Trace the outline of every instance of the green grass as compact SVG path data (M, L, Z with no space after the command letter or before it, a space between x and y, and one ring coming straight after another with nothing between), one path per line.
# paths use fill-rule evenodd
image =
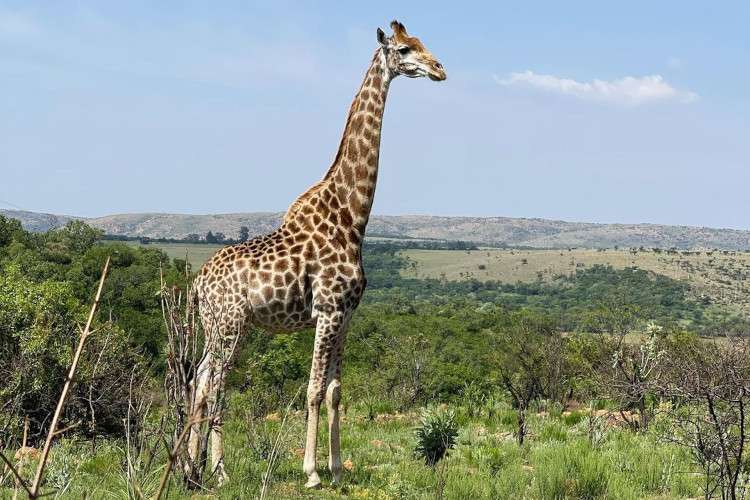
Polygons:
M618 428L610 428L604 439L596 443L589 443L586 422L564 416L530 415L529 436L524 447L517 446L513 434L513 422L504 411L470 417L464 408L455 408L460 429L457 447L435 469L428 467L414 453L414 428L419 422L419 412L385 415L371 420L354 404L342 420L342 458L348 466L343 485L337 489L330 486L330 475L326 470L326 418L322 418L318 463L324 487L316 492L305 491L300 455L304 437L304 412L291 414L289 438L284 442L281 460L275 472L270 498L353 498L358 499L435 498L443 476L445 498L527 498L531 499L596 498L636 499L645 498L685 498L700 496L700 485L686 452L660 442L651 433L637 434ZM89 443L64 439L54 447L47 479L48 485L70 486L59 498L127 498L124 471L124 443L116 440L100 441L94 453ZM231 480L228 485L214 490L212 495L192 498L251 498L257 496L267 463L251 446L245 415L249 397L237 393L231 400L225 429L226 463ZM153 493L162 469L160 464L144 482L144 494ZM274 435L279 423L262 418L260 431ZM172 483L169 498L191 498L190 493ZM0 488L0 499L10 495L12 490ZM166 456L162 451L155 462L165 464Z
M697 252L673 252L645 250L634 252L625 249L600 251L589 249L542 249L528 250L506 249L456 250L436 250L408 249L398 252L408 263L401 271L402 276L409 278L432 278L453 281L472 279L480 281L495 281L512 284L519 282L551 281L559 275L568 276L597 265L611 266L615 269L634 267L688 283L695 298L710 297L714 303L731 306L746 313L750 311L750 288L747 284L750 273L750 252L701 251Z
M132 246L136 246L158 248L162 250L171 258L185 259L187 254L188 260L194 270L199 269L201 265L213 256L218 250L227 245L215 244L187 243L150 243L146 245L136 241L128 241L124 243Z

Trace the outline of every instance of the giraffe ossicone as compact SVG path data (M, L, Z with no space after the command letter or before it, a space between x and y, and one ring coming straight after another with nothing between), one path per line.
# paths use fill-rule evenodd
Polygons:
M329 430L329 466L335 483L340 482L342 473L339 430L339 404L341 396L341 372L345 333L352 314L360 302L366 283L362 262L362 244L374 197L378 171L382 118L389 86L395 76L426 77L439 82L446 79L444 68L417 38L410 36L401 22L393 21L391 37L377 29L378 46L363 82L350 108L344 131L336 157L322 180L315 184L292 203L278 229L270 234L221 249L202 267L193 285L205 331L207 352L196 376L194 388L196 400L209 403L223 387L225 370L218 369L215 363L232 363L223 354L251 324L272 331L293 331L315 326L314 350L307 394L308 418L303 470L308 477L307 487L317 487L321 484L316 469L317 431L320 405L326 400ZM220 421L216 420L211 433L211 461L214 473L225 479ZM192 457L196 457L200 436L192 431L188 447Z

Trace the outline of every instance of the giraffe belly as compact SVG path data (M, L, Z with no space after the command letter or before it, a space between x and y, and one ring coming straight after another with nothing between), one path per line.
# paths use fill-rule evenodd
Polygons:
M315 321L312 317L312 307L300 296L286 297L274 297L269 300L257 294L251 294L250 298L253 324L268 330L277 332L294 331L313 326L315 325Z

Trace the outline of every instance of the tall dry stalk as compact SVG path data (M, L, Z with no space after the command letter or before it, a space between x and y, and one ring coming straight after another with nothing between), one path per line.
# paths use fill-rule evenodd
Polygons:
M171 449L167 448L168 457L168 462L162 475L158 490L154 497L155 500L160 500L162 496L166 491L166 488L169 476L175 464L180 457L180 453L184 443L188 436L191 429L194 425L200 425L211 417L209 417L188 421L176 440Z
M100 299L103 287L109 267L110 260L108 256L103 268L94 301L91 306L87 321L84 328L80 329L81 335L66 379L49 429L32 484L28 486L16 468L4 454L0 453L0 458L9 467L17 482L26 492L29 498L34 500L42 496L39 491L48 459L52 442L55 438L78 425L74 424L62 429L57 428L61 416L64 410L68 394L73 382L78 363L86 341L93 332L91 327Z
M152 481L159 476L156 460L161 442L158 438L162 436L165 423L162 417L158 427L150 430L148 423L151 414L152 402L151 397L143 397L144 393L143 387L147 379L142 379L136 384L136 375L137 367L133 367L130 379L127 414L124 420L125 436L125 483L128 499L145 499Z
M48 458L53 439L78 424L75 424L65 429L57 430L57 425L64 409L70 387L71 387L81 354L86 341L92 332L91 327L100 299L103 287L109 267L110 257L106 258L96 295L93 303L91 307L85 327L81 331L81 336L71 364L71 366L55 411L36 472L35 477L29 492L29 497L35 499L39 497L39 490Z

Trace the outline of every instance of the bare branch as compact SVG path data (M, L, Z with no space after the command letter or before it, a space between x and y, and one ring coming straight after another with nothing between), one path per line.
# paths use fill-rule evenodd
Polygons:
M82 331L80 339L71 364L69 372L67 377L55 411L36 472L35 477L29 492L29 498L34 499L39 498L39 490L53 439L58 435L56 429L64 408L69 390L72 384L81 354L85 343L90 333L90 329L100 300L101 294L108 270L110 261L109 257L106 258L96 295L94 301L91 306L86 325Z

